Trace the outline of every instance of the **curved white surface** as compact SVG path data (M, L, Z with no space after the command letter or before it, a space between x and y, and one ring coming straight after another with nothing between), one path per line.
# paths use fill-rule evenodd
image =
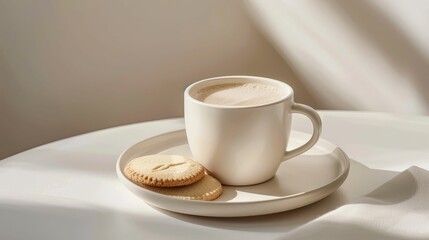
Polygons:
M350 172L345 181L337 191L320 201L301 208L280 213L253 217L231 218L212 218L184 215L153 208L127 190L118 180L115 169L117 160L121 153L140 141L165 133L184 129L183 119L172 119L148 122L118 127L77 136L41 146L0 161L0 239L102 239L109 240L125 238L132 239L187 239L192 238L201 239L274 239L306 223L371 191L413 165L429 170L429 117L414 117L379 113L357 112L319 111L323 124L322 137L340 147L350 158ZM298 115L293 117L293 129L310 134L311 126L307 119Z
M274 178L266 182L255 185L242 187L224 186L223 194L214 201L206 201L184 200L159 194L143 188L127 179L123 171L128 162L137 157L145 155L162 154L182 155L192 158L184 129L156 136L143 141L133 146L122 153L118 160L116 168L119 179L130 191L151 205L170 211L194 215L221 217L238 217L268 214L285 211L301 207L317 201L327 196L336 190L345 180L349 171L350 162L347 156L340 148L329 142L322 139L311 149L302 155L288 160L281 165ZM290 143L292 147L305 143L310 135L293 131Z

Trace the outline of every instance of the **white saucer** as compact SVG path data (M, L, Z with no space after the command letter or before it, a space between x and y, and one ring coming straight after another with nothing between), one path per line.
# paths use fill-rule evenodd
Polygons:
M285 211L301 207L318 201L329 195L339 188L348 175L350 163L348 157L340 148L321 138L314 147L305 153L282 163L275 177L265 183L244 187L224 186L224 193L214 201L206 201L184 200L159 194L138 186L127 179L123 173L123 169L129 161L139 156L159 153L168 154L184 155L192 158L187 142L185 131L180 130L156 136L140 142L123 152L118 159L116 168L119 179L129 190L149 204L162 209L180 213L203 216L227 217L253 216ZM307 141L309 135L295 131L291 133L290 148L298 146Z

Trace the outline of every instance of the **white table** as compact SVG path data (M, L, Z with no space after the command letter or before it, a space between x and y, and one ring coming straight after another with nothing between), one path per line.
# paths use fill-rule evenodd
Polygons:
M182 215L153 208L135 196L118 182L115 171L115 164L120 153L135 143L149 137L184 127L183 119L172 119L148 122L113 128L77 136L41 146L0 161L0 239L104 239L273 239L335 208L371 191L407 168L414 165L429 170L429 117L396 116L389 114L361 112L320 111L324 123L322 137L341 147L352 158L350 173L345 183L332 195L316 203L300 209L271 215L245 218L211 218ZM293 128L305 132L310 132L310 125L304 117L295 116Z

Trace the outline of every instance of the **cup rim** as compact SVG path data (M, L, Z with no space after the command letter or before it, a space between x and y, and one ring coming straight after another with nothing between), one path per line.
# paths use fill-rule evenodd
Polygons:
M184 92L185 98L197 104L204 106L213 108L226 109L240 109L257 108L269 106L277 104L285 101L289 99L293 101L294 92L291 86L284 82L274 79L263 77L256 76L238 75L227 76L215 77L201 80L193 83L186 88ZM280 88L286 92L284 96L278 100L271 102L262 104L239 106L229 105L225 105L206 103L196 99L190 94L193 89L200 85L204 85L201 88L208 86L210 86L210 82L214 82L224 80L234 81L234 79L249 80L255 82L259 82L268 83L273 86Z

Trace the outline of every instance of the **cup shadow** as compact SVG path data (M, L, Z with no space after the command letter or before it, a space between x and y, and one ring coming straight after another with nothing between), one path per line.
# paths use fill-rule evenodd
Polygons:
M296 194L306 193L324 187L344 174L347 175L348 167L345 156L341 149L335 148L331 152L323 154L317 154L311 155L307 154L298 156L284 162L280 166L275 176L271 179L263 183L249 186L237 187L231 187L237 192L243 192L255 194L257 196L263 196L266 198L272 198L290 196Z
M391 179L399 173L396 172L383 170L371 169L360 163L354 160L350 160L350 171L348 177L342 185L337 191L325 198L317 202L304 207L284 212L260 216L244 217L220 218L210 217L193 216L170 212L165 210L157 209L159 211L173 218L193 224L214 228L255 232L288 232L318 217L343 205L351 202L358 197L368 194L378 187ZM269 193L272 190L265 190Z

